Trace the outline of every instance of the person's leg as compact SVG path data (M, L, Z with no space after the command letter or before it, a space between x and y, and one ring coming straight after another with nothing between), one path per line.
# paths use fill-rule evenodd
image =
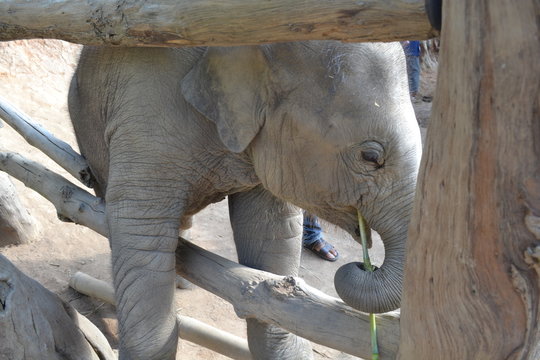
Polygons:
M409 88L410 94L413 99L414 100L417 95L419 87L420 75L420 62L418 56L407 56L406 59L407 69Z
M409 91L412 95L413 79L413 67L414 65L412 64L414 56L408 56L407 54L406 59L407 73L408 79Z
M338 252L332 245L323 239L322 230L317 217L304 211L303 228L303 246L318 255L322 258L329 261L335 261L338 257Z
M312 245L318 241L322 236L322 229L319 223L317 217L306 212L304 212L303 225L303 243L304 247L308 247Z

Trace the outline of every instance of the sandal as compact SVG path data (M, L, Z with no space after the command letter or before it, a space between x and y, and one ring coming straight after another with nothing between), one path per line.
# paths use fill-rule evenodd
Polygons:
M310 250L316 254L323 259L329 261L333 262L337 260L339 256L336 249L336 255L331 254L330 251L334 249L335 250L334 246L329 243L323 239L320 239L307 246L304 246L305 248ZM329 254L335 257L332 258L328 257ZM321 247L317 249L320 245ZM321 242L323 245L321 246Z

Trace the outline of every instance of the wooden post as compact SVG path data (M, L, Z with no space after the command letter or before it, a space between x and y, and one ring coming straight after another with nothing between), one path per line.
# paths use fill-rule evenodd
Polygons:
M539 2L535 0L510 1L498 0L444 1L438 86L420 174L415 208L410 229L402 309L399 359L540 359L540 288L540 79Z
M1 0L0 5L0 40L10 40L30 38L54 38L87 45L150 46L236 45L291 41L329 39L347 41L392 41L410 39L425 39L434 36L435 32L430 25L425 10L424 0L362 0L271 0L160 0L150 1L140 0L122 1L100 0L87 1L71 0Z

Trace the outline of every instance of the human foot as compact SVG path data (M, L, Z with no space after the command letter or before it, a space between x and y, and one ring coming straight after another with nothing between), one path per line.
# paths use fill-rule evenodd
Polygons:
M323 259L329 261L335 261L338 259L339 255L337 251L334 246L329 243L322 238L309 245L304 247L310 250L316 254Z

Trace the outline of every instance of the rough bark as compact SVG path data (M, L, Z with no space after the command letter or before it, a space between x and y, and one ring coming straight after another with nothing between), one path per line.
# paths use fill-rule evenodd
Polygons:
M400 359L540 359L540 193L540 81L539 2L534 0L511 2L500 0L480 0L476 1L445 1L437 92L418 184L417 200L410 230L402 309Z
M430 25L424 9L424 0L392 0L388 1L368 0L361 1L345 0L330 1L318 0L276 0L272 1L250 0L164 0L149 2L143 0L125 1L98 0L94 1L62 0L37 0L29 2L25 0L5 0L0 3L0 40L10 40L32 38L54 38L87 45L159 46L214 45L220 46L320 39L331 39L347 41L392 41L410 39L426 39L434 36L435 32Z
M321 344L355 355L367 358L371 353L371 347L369 329L369 316L347 306L340 300L329 296L309 286L299 279L280 276L246 267L230 261L191 244L181 238L177 250L177 273L197 285L231 302L235 308L238 315L245 318L256 318L279 326L300 336ZM0 153L0 169L19 179L53 203L59 213L107 237L107 229L105 221L105 204L101 201L58 175L53 173L36 163L25 159L18 155ZM379 345L382 355L389 358L396 357L399 334L399 318L396 314L378 315Z
M8 245L16 245L30 242L35 240L39 234L39 225L22 204L15 190L15 188L6 174L0 172L0 247Z
M58 297L21 272L4 256L0 254L0 358L15 360L19 359L32 360L51 359L112 360L116 358L104 336L99 330L67 304Z

